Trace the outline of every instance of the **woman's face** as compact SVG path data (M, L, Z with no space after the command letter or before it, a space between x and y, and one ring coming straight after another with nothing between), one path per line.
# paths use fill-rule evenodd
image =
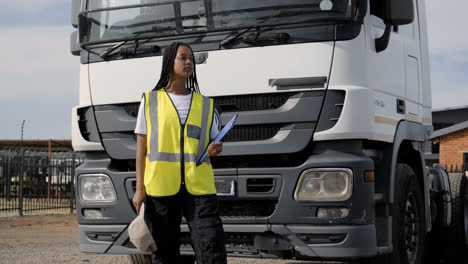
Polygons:
M177 48L177 53L174 62L173 74L174 73L176 77L188 78L193 73L194 65L194 60L193 55L191 51L187 46L181 45Z

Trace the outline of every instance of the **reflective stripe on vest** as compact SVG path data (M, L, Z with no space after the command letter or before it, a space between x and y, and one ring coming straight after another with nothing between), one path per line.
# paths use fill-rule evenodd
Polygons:
M194 195L215 194L214 177L212 167L208 157L201 165L196 166L196 162L206 149L209 141L209 134L213 118L213 103L211 99L192 91L192 98L187 118L185 124L180 124L178 113L170 98L164 89L145 93L145 112L147 124L147 154L144 181L147 194L154 196L167 196L176 194L179 190L183 173L185 184L188 191ZM183 147L184 172L181 172L182 159L181 151ZM181 143L181 128L184 128L183 135L183 145Z

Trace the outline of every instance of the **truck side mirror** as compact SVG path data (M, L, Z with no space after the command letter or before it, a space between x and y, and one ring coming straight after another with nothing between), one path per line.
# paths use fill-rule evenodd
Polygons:
M78 31L76 30L72 32L70 36L70 50L73 55L78 56L79 56L81 51L80 48L78 41Z
M86 38L87 34L89 25L88 20L85 13L80 13L78 16L78 20L79 44L82 45L88 40Z
M383 8L382 12L384 21L386 25L384 33L381 37L375 40L375 44L377 53L384 51L388 45L391 33L391 27L395 26L408 24L413 22L414 18L414 11L413 0L383 0L384 2L382 6Z
M414 11L413 0L390 0L390 4L386 6L390 9L386 12L389 12L389 23L394 26L401 25L409 24L413 22L414 18Z

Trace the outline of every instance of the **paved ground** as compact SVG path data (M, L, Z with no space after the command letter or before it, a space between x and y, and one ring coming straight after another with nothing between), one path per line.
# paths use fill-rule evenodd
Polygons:
M0 264L50 264L54 263L61 264L65 263L70 264L86 263L105 264L125 264L129 263L126 256L85 254L80 252L78 245L76 215L52 215L42 216L6 217L0 217ZM228 263L231 264L250 263L259 264L309 264L317 262L287 260L266 260L233 258L229 258Z

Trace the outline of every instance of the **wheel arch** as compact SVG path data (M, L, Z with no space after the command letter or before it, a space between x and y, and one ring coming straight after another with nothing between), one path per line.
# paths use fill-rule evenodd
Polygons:
M424 212L426 223L426 232L430 231L432 228L431 222L429 194L429 180L426 176L428 173L425 168L423 156L423 144L426 140L426 128L423 124L407 121L400 121L397 127L394 138L390 170L389 194L388 199L389 203L393 204L395 200L395 192L396 178L395 169L397 163L404 163L410 166L413 170L417 177L418 182L423 194L424 206Z
M420 152L414 148L413 143L409 140L403 140L400 145L398 151L396 163L401 163L406 164L411 167L414 173L416 174L419 187L424 191L424 164L421 158Z

